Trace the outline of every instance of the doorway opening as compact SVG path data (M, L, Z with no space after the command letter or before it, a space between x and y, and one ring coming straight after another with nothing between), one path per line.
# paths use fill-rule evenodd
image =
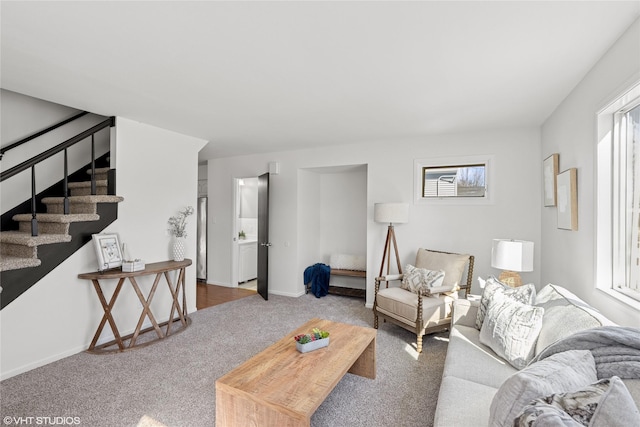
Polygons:
M234 234L232 252L232 286L255 290L257 285L257 258L258 250L257 245L258 217L258 178L254 177L236 178L234 184L235 201L234 205L235 211L233 218L234 225L232 229Z
M316 263L322 263L331 266L331 259L364 259L361 269L366 270L367 230L367 174L368 168L366 164L299 169L298 174L298 207L299 213L298 232L299 238L298 242L299 254L303 269ZM346 290L357 290L366 291L366 277L355 277L331 275L330 282L330 293L332 288L343 288L347 296ZM339 269L346 267L335 267Z

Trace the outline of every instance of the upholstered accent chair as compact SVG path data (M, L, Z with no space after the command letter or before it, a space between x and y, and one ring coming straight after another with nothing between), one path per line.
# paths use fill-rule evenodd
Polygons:
M398 274L379 277L375 278L375 297L373 309L374 315L374 328L378 329L380 317L417 334L417 352L421 353L423 335L450 328L453 301L459 298L459 293L464 292L465 299L470 290L473 278L474 255L429 250L421 248L417 251L415 267L419 269L426 269L430 271L444 271L444 280L436 287L432 287L425 293L419 293L407 289L407 281L402 285L389 286L390 282L402 282L406 274ZM381 282L387 283L381 288Z

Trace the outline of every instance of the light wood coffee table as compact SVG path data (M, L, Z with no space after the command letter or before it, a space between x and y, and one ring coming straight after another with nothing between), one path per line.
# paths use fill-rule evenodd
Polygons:
M375 353L376 329L345 324L314 318L216 381L216 426L310 426L310 417L347 372L374 380L376 372L376 360ZM293 337L299 334L311 332L314 327L330 332L330 346L306 353L298 353Z

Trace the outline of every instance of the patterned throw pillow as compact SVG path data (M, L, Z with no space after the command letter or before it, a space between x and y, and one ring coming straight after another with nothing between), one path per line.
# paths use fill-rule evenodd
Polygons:
M619 377L614 377L607 379L603 379L580 390L572 392L553 394L549 396L533 400L514 420L514 427L523 427L555 425L562 426L607 426L618 425L623 426L640 425L640 414L635 406L633 399Z
M515 300L502 293L497 292L489 303L479 336L479 341L493 350L497 354L508 361L511 365L518 369L523 369L534 356L535 345L542 326L542 318L544 314L544 308L525 304Z
M444 280L445 275L444 271L440 270L436 271L415 267L411 265L406 265L401 284L401 288L425 296L432 296L432 289L441 286Z
M518 287L513 288L504 284L494 277L492 275L486 280L484 289L481 298L480 305L478 308L476 322L476 329L480 330L482 326L486 313L489 302L496 293L501 293L511 298L524 304L533 304L536 296L536 291L533 284L528 284Z
M594 358L590 350L570 350L555 354L535 363L531 364L507 378L493 397L490 407L490 416L488 425L498 427L513 427L515 418L522 413L523 409L535 399L555 393L562 393L580 389L598 381Z

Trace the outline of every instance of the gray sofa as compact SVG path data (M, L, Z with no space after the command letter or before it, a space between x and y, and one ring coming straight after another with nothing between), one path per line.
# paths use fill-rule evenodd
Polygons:
M521 371L513 366L486 345L480 342L480 331L477 327L477 315L480 304L480 297L473 300L458 300L454 302L449 343L435 416L434 425L442 427L495 425L507 425L494 422L492 403L495 396L497 401L502 396L499 391L505 382ZM558 286L549 284L538 292L532 305L543 307L542 326L538 333L534 351L536 357L540 357L547 347L579 332L614 324L566 289ZM640 400L640 377L636 379L622 379L636 406L636 413ZM634 378L640 368L640 359L637 359L635 368ZM523 371L528 369L537 363L534 359ZM556 389L557 393L570 391ZM640 352L639 347L630 351Z

